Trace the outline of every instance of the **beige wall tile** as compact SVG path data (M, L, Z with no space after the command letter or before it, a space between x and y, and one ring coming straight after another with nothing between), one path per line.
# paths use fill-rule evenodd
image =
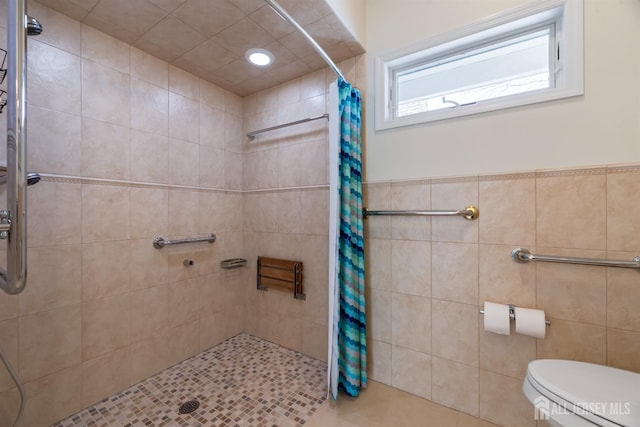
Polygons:
M208 147L220 149L225 149L225 114L223 109L216 108L202 101L200 102L200 118L199 122L200 128L200 144Z
M169 90L174 93L196 100L200 100L200 79L194 75L174 66L169 65Z
M304 319L320 325L327 325L329 316L328 305L328 285L326 281L312 280L304 280L303 285L307 303L302 308L302 315ZM233 283L228 284L233 286Z
M107 242L83 245L81 257L82 261L82 300L93 300L129 292L130 288L131 265L130 242L126 240L122 241Z
M225 188L226 181L225 174L225 151L200 145L198 158L199 166L199 186L203 187L216 188L220 189Z
M476 304L478 300L478 244L432 242L432 294L434 298L471 304Z
M387 290L391 290L391 241L383 239L365 239L365 278L367 282L367 286L372 289Z
M40 426L49 425L66 416L75 413L81 409L82 396L81 392L82 388L81 371L81 365L77 364L67 369L61 370L52 374L24 384L26 396L29 402L29 410L24 413L21 424L31 426Z
M225 340L225 331L224 316L223 312L218 314L201 317L200 322L199 350L203 351L212 347Z
M147 238L142 240L130 240L131 261L131 265L135 267L130 269L130 276L131 290L133 291L168 283L168 257L167 252L155 249Z
M551 326L547 328L546 338L542 340L538 340L537 345L537 358L551 358L575 360L599 364L605 364L606 360L606 332L604 327L589 325L580 323L570 322L558 319L551 319Z
M83 59L82 64L82 116L122 126L129 126L131 117L129 109L130 101L130 79L129 75L115 70L87 59Z
M480 418L485 419L502 426L512 426L533 427L537 424L534 420L534 410L533 406L524 395L522 391L522 380L504 376L483 370L480 370Z
M27 237L29 247L71 244L81 243L81 184L60 183L41 181L38 185L30 187L27 193L27 202L29 207L27 215L28 227Z
M456 409L475 416L479 415L479 372L478 368L465 365L436 357L432 357L432 400L448 407Z
M482 321L480 327L480 368L485 370L520 379L525 377L526 372L529 362L536 359L536 338L514 334L506 336L484 331Z
M601 267L591 266L564 265L548 263L537 264L537 307L545 310L548 316L567 320L604 326L606 322L606 270ZM604 258L604 253L597 251L573 251L537 248L540 252L545 254L549 253L560 256L574 256L592 258Z
M222 88L204 80L205 79L200 79L200 100L210 106L218 108L222 110L226 108L226 101L228 97L226 93ZM240 110L242 109L243 98L241 98L237 101L240 102ZM235 114L240 116L243 114L241 110L239 114Z
M168 218L169 222L169 236L164 236L170 238L181 237L190 237L195 236L198 231L198 220L199 200L198 193L194 191L171 190L169 193L169 214Z
M301 197L303 192L299 191L288 191L278 193L278 232L290 234L294 233L298 234L303 231L302 223L303 221L303 213L301 207Z
M125 180L129 178L129 158L130 136L128 125L124 127L89 119L83 117L82 124L82 176Z
M98 185L82 185L82 243L127 239L130 237L129 214L130 210L129 195L129 189L125 187Z
M398 292L429 297L431 294L431 242L395 240L391 242L391 265L392 289Z
M0 322L0 347L8 362L13 366L17 368L18 364L18 319L11 319ZM5 392L15 388L15 384L6 369L2 369L0 372L0 392ZM1 415L0 420L2 420Z
M609 328L607 330L607 364L614 367L640 373L640 361L638 357L640 353L640 333Z
M200 334L199 327L199 320L195 320L188 323L183 324L174 328L170 328L168 334L168 360L167 364L170 365L176 364L193 356L199 352L199 338Z
M577 173L565 176L540 177L536 181L537 194L536 199L537 243L539 247L557 247L583 249L606 249L606 175L595 169L591 174L583 174ZM588 234L583 230L589 230ZM580 211L580 215L575 214Z
M640 288L637 282L637 272L630 269L618 268L607 268L607 294L606 298L607 308L607 326L620 329L625 329L640 332L640 310L638 310L638 301L640 301ZM613 259L625 259L629 260L636 256L635 252L631 253L608 253L608 258Z
M216 192L201 192L199 195L199 223L200 233L203 235L213 232L217 234L227 231L226 215L230 213L236 215L238 211L233 210L227 203L228 195Z
M308 234L327 235L329 231L329 194L328 190L322 189L321 190L301 191L301 203L300 208L302 212L302 229L304 234Z
M81 62L80 57L32 39L29 43L29 54L27 60L27 79L29 83L29 89L27 95L27 105L39 106L61 112L77 115L81 113Z
M198 144L189 142L182 141L169 138L169 183L172 184L190 186L198 186L200 177L199 168L199 148Z
M164 136L168 136L169 126L169 103L167 90L142 80L131 78L131 128Z
M391 383L391 365L392 345L388 343L375 340L370 340L367 344L367 358L368 378L390 385Z
M300 185L324 185L328 184L328 145L327 147L326 138L304 144L300 159L301 172L300 181Z
M11 425L15 420L18 414L18 410L20 403L20 397L17 388L14 388L8 391L0 393L0 421L5 425Z
M130 193L131 215L130 219L131 229L131 238L136 239L143 238L152 239L158 236L165 235L168 230L168 190L163 189L145 188L131 188Z
M430 355L393 345L392 350L392 363L391 386L398 388L428 399L431 399L431 384L432 380L431 359Z
M19 314L23 316L61 307L78 304L81 297L81 247L77 245L65 246L33 248L28 250L27 266L29 277L28 285L18 297Z
M83 361L91 360L109 353L115 350L125 347L131 343L131 332L132 324L131 307L138 309L144 309L131 304L129 292L111 297L83 302L82 319L82 347Z
M18 295L10 295L3 292L0 295L0 321L16 318L18 313ZM6 259L6 251L0 251L0 259ZM2 262L3 266L7 262Z
M392 293L390 292L375 290L368 290L366 303L367 315L367 332L369 337L374 340L390 343L392 338L392 333L391 329L392 323ZM396 299L403 300L402 295Z
M278 170L278 187L290 187L299 186L301 182L301 176L303 172L301 165L301 158L304 147L302 144L288 145L279 147L277 160ZM306 169L303 173L307 173Z
M478 207L478 184L477 180L470 180L470 181L450 183L432 183L431 188L431 208L435 210L459 210L471 205ZM469 242L478 242L478 221L468 221L458 217L444 217L432 222L432 241Z
M609 173L607 176L607 187L606 191L607 203L607 250L618 250L635 251L640 245L640 241L637 236L640 231L640 223L633 213L639 208L638 201L640 194L637 183L639 177L638 173Z
M399 346L424 353L431 353L431 300L428 298L413 296L397 293L393 293L391 306L392 342L395 346ZM383 341L382 335L376 338Z
M478 320L479 314L477 306L468 305L452 302L442 301L433 299L432 304L432 355L473 366L478 366ZM451 331L457 331L453 335Z
M168 89L168 64L161 60L134 47L130 47L131 75L132 78L137 79L144 80L157 86L164 89Z
M132 181L137 182L164 183L168 183L169 171L169 143L167 137L132 129L130 135L131 139L130 146L130 177Z
M129 45L104 33L86 25L82 25L82 57L89 59L103 65L110 67L127 74L130 72L130 58Z
M130 297L131 311L131 318L130 335L132 343L136 343L151 337L159 331L163 330L166 332L169 322L168 310L169 312L168 285L162 285L134 292L132 292Z
M199 141L199 102L189 98L170 92L169 95L169 136L173 138L196 143Z
M303 330L302 335L301 352L317 359L327 362L328 329L326 325L316 323L308 321L302 321L302 328Z
M230 190L239 190L243 189L243 173L244 167L242 159L243 158L242 154L225 151L225 176L226 188Z
M168 328L159 329L147 338L134 342L130 347L131 384L134 384L168 367L169 363Z
M199 316L199 306L197 302L201 296L199 291L200 285L198 279L190 279L168 284L168 318L170 327L177 327L198 320ZM196 340L196 349L197 347L197 338Z
M510 179L490 181L479 181L479 197L482 210L479 220L479 237L481 243L487 243L523 246L530 246L535 244L536 210L535 190L535 178L528 178L524 179Z
M394 184L391 188L391 210L429 210L431 205L430 185L426 183L411 183L407 185L400 185ZM391 237L394 239L419 240L429 240L431 236L431 219L428 217L391 217Z
M81 170L81 120L78 116L45 109L29 105L26 110L29 118L27 123L29 139L27 148L28 152L29 170L37 171L41 173L51 173L69 175L79 175Z
M479 305L484 305L485 301L504 303L509 303L524 307L534 307L536 303L536 263L522 264L513 261L510 254L514 248L510 246L487 245L479 244ZM528 248L533 252L536 248Z
M258 155L257 164L257 188L264 189L278 188L278 168L273 167L278 163L278 148L262 150Z
M22 380L28 382L69 367L79 365L81 360L81 314L80 303L19 318L19 352L20 358L19 373Z
M82 406L86 407L127 388L130 384L129 347L124 347L97 358L83 362L82 367Z

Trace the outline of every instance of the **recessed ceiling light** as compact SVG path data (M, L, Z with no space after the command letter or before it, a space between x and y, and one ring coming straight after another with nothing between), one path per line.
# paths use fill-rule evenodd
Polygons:
M267 50L259 48L254 48L247 50L245 54L245 58L251 63L258 66L266 66L273 62L274 58L273 54Z

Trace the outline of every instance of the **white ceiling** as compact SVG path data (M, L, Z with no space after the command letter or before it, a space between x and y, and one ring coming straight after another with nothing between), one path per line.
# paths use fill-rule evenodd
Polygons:
M282 19L262 0L37 0L45 5L213 83L242 96L285 82L326 66L319 56L302 36L289 24ZM316 40L336 63L364 52L363 48L344 26L324 0L279 0L279 4ZM274 54L275 62L267 67L256 67L245 61L244 54L250 48L266 48Z

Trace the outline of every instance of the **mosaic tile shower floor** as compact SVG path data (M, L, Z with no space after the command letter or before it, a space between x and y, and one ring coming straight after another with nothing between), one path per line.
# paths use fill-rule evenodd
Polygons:
M101 427L105 426L134 427L179 426L183 427L216 426L273 426L284 427L304 425L326 398L326 363L247 334L240 334L210 349L172 367L55 424L51 427ZM189 414L179 414L180 405L192 399L199 400L200 408Z

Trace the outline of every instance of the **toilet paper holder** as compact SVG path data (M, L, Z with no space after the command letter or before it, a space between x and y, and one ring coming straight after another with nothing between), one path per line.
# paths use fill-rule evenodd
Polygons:
M510 319L515 320L516 316L515 315L515 307L517 307L513 304L508 304L509 310L509 315ZM549 320L545 320L545 324L548 326L552 325L551 324L551 321ZM484 315L485 313L486 312L482 309L480 309L479 312Z

